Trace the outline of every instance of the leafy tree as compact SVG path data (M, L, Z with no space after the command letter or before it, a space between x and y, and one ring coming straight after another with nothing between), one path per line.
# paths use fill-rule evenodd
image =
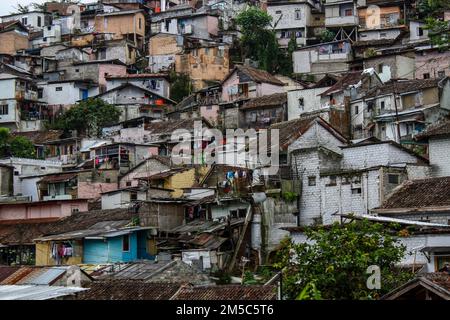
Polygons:
M67 132L75 129L78 133L85 134L89 136L99 136L103 127L116 123L120 119L121 111L117 107L109 104L98 98L93 99L91 98L81 102L64 113L51 127L53 129L63 130Z
M12 136L8 128L0 128L0 157L7 157L11 156L25 158L35 158L35 152L33 143L28 139L24 137L20 136Z
M399 244L395 236L386 230L383 225L364 221L358 221L343 225L335 224L330 227L310 228L305 231L308 243L294 244L291 239L283 239L283 248L278 253L278 261L273 265L283 271L283 294L290 299L300 298L304 299L308 297L330 299L374 299L409 280L412 275L395 267L405 254L405 247ZM369 290L366 285L367 280L370 275L366 273L367 268L372 265L379 266L381 273L381 290Z
M444 21L431 17L430 17L425 20L426 21L426 25L425 29L429 31L428 35L432 43L433 44L441 48L449 48L450 44L450 24L448 21Z
M242 34L241 41L242 54L240 55L244 58L251 58L251 59L259 62L260 68L272 73L278 72L279 68L280 51L275 33L272 29L268 29L271 27L272 17L266 12L256 7L252 6L247 9L239 13L236 18L236 22L239 27Z
M169 80L171 84L170 93L170 98L177 102L181 102L183 99L191 94L193 90L192 81L188 74L183 74L185 73L178 74L174 71L172 71L169 76Z
M419 0L417 5L419 16L426 17L441 12L446 9L450 9L450 3L446 0Z
M320 34L321 43L322 42L329 42L333 41L336 35L333 31L326 29L324 29Z
M29 6L25 5L22 5L18 3L15 8L17 11L17 12L22 14L24 13L28 13L30 10Z

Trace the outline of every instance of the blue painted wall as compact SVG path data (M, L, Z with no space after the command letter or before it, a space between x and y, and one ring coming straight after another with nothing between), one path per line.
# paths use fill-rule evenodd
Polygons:
M156 257L147 253L147 232L145 231L141 231L137 233L138 241L138 259L141 259L154 260L155 258Z
M136 232L129 235L130 238L129 243L129 251L126 252L122 251L123 236L108 238L105 240L89 240L85 239L83 242L84 247L83 258L83 263L92 264L119 262L128 262L138 260L138 237Z

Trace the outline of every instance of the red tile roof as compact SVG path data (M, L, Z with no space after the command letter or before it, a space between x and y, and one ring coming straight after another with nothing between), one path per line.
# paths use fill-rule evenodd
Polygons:
M421 134L417 135L417 139L421 139L430 137L443 136L449 136L450 134L450 122L448 119L447 121L433 125L427 127L426 131L422 132Z
M249 286L241 285L222 285L218 286L210 286L200 287L184 286L176 293L172 300L276 300L277 294L276 286L248 285Z
M397 209L404 208L417 209L431 207L446 207L450 206L450 177L440 177L436 178L432 178L408 181L395 190L386 200L379 209Z
M282 106L282 105L287 103L287 93L274 93L276 94L267 95L251 99L242 106L241 110L255 109L260 108L264 108L276 106Z
M180 286L179 284L162 283L147 283L142 281L124 280L110 280L108 281L95 281L88 285L90 289L79 294L75 299L80 300L169 300L178 290Z

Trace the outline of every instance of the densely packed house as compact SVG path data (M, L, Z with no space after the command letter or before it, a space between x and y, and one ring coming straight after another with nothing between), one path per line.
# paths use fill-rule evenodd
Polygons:
M31 143L32 156L6 149L0 160L0 262L0 285L22 284L38 287L37 275L18 283L11 281L15 272L59 274L46 282L58 296L111 299L106 292L120 292L126 299L133 290L144 290L151 299L160 287L167 291L167 298L219 297L276 299L273 279L263 285L246 288L215 286L210 276L218 272L241 273L241 268L268 265L283 238L290 235L298 244L305 240L304 227L326 225L349 219L364 219L384 223L395 222L418 230L402 240L409 250L401 264L432 273L439 271L450 263L450 48L434 44L414 0L383 1L379 0L206 1L186 0L105 0L90 3L48 2L42 8L0 17L0 127L7 129L8 138ZM252 4L269 13L280 51L289 55L290 74L266 71L259 62L241 56L236 16ZM65 130L58 125L65 115L96 100L115 108L117 120L84 130ZM230 150L248 150L255 141L238 142L225 134L228 128L254 132L253 139L277 135L278 141L269 146L277 170L267 173L265 164L252 158L230 162ZM64 288L74 275L93 291ZM183 144L190 150L179 157L180 136L174 137L175 131L190 136ZM213 148L223 161L195 155ZM186 288L170 283L169 278L192 284ZM207 134L213 130L223 133L219 140ZM443 12L439 19L450 22L450 12ZM119 281L91 283L94 278ZM416 280L426 283L429 276Z

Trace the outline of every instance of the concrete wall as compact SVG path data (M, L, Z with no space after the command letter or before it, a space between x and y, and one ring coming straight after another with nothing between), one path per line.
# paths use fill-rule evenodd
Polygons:
M29 219L52 218L60 218L72 215L72 209L77 209L81 212L89 210L88 209L87 201L71 201L43 202L38 205L20 204L4 204L0 206L0 220L12 220Z
M433 176L439 177L446 176L450 176L450 163L449 159L450 141L450 137L441 137L443 138L436 137L432 137L429 141L429 154L430 164L432 167L432 172Z
M423 50L416 52L415 61L415 72L413 73L417 79L423 79L425 72L429 74L431 78L438 78L440 72L446 76L450 76L450 67L449 69L450 61L450 50L444 50L440 53L437 49L435 50Z
M320 110L321 108L321 99L320 94L330 88L328 86L323 88L319 88L305 89L290 91L287 93L288 103L288 120L296 119L300 117L301 114ZM300 106L299 100L303 98L303 106Z

